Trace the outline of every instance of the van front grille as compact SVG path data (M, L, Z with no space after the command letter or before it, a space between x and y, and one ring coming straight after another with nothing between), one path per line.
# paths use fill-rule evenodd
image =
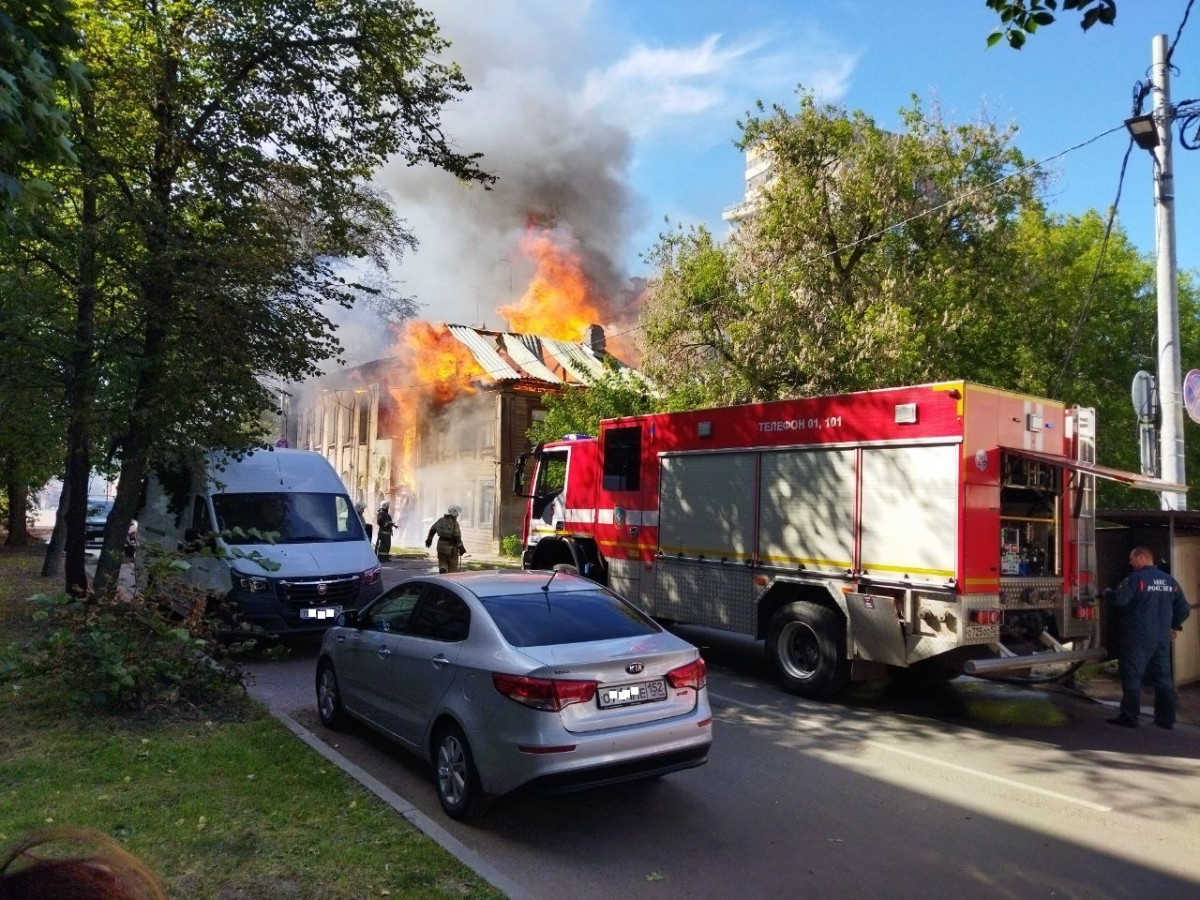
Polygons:
M359 575L320 577L298 578L277 581L279 601L292 605L297 608L315 606L336 605L348 608L355 608L359 590Z

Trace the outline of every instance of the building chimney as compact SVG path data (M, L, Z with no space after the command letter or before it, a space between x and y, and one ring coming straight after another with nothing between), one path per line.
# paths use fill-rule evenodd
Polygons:
M606 353L606 341L604 327L595 323L584 327L582 341L587 347L593 356L600 358Z

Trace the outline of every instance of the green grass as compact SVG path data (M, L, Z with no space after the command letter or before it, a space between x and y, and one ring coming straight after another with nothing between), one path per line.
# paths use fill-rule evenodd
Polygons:
M52 825L91 827L113 836L161 875L172 897L495 898L502 896L338 769L297 740L257 705L246 699L213 710L189 709L150 719L92 715L47 708L25 688L17 693L9 683L0 688L0 843L7 843L30 829ZM14 636L8 626L33 627L21 615L21 599L46 585L36 575L40 555L0 551L0 628L6 642Z

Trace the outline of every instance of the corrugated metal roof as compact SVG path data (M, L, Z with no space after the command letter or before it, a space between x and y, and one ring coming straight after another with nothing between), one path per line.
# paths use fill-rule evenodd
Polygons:
M529 380L556 385L590 381L604 375L606 358L613 360L622 371L649 387L649 383L643 374L605 353L598 359L587 344L559 340L537 335L492 331L465 326L447 324L446 328L455 338L472 352L488 380L496 382ZM550 366L555 364L568 375L561 378Z
M536 345L536 340L529 340L531 336L508 334L501 334L501 338L510 357L528 373L531 378L549 383L560 383L560 379L548 368L544 365L538 353L537 349L527 346L527 341Z
M583 344L542 337L541 341L546 350L555 358L563 368L577 378L588 380L602 377L604 370L603 363L590 353Z
M486 332L464 326L446 325L452 335L471 351L487 376L495 381L518 380L526 376L511 367L495 349L495 335L485 337Z

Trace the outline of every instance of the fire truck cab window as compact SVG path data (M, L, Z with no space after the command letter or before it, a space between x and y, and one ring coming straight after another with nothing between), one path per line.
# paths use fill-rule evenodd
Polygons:
M533 517L545 520L550 524L554 524L554 505L551 501L560 496L565 486L568 455L567 451L545 452L539 462L533 509Z
M640 453L640 426L607 429L604 438L603 469L603 489L607 491L633 491L639 489Z

